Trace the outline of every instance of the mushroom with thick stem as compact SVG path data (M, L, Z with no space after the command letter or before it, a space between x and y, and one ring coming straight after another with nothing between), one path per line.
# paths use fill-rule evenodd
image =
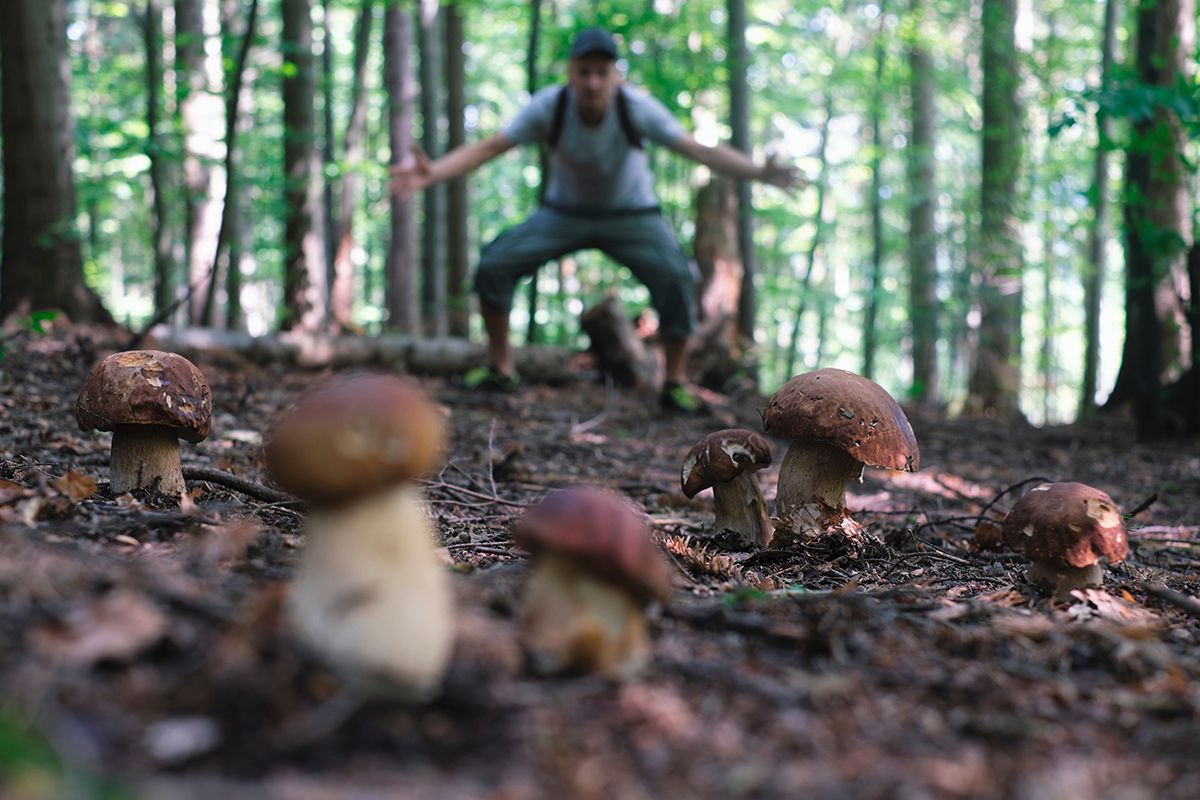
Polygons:
M712 487L716 513L714 528L717 532L728 530L736 534L745 546L768 547L773 529L762 492L752 473L771 464L770 443L762 436L746 429L725 429L707 435L691 449L685 457L681 471L681 489L689 499L705 488Z
M342 379L304 399L273 428L266 450L267 471L281 487L312 504L306 523L306 550L288 596L288 617L302 639L331 662L365 676L382 678L409 699L424 700L438 691L452 650L453 628L451 591L446 573L435 552L434 532L414 479L440 463L445 427L442 415L419 388L400 379L379 375L360 375Z
M650 649L644 609L653 599L664 600L670 584L667 566L654 543L645 519L622 498L590 487L573 487L552 493L525 514L514 529L515 541L534 555L534 566L521 603L520 622L532 667L539 673L597 673L618 679L631 677L648 661Z
M1102 560L1112 563L1121 562L1128 554L1128 544L1122 516L1115 502L1105 492L1080 483L1063 482L1038 485L1013 506L1002 527L1006 546L1023 554L1033 562L1026 576L1029 583L1044 594L1051 594L1061 600L1069 600L1072 590L1103 586Z
M780 467L776 504L779 525L805 537L817 536L849 519L845 506L845 487L851 480L860 480L865 466L913 472L919 468L919 450L913 431L902 409L882 387L867 378L843 370L826 368L793 377L773 395L762 415L764 431L793 440Z
M179 438L194 444L206 438L210 429L212 406L211 391L201 372L188 360L176 354L151 350L118 352L105 358L91 370L77 399L76 418L81 430L113 431L110 459L110 489L117 494L141 487L152 488L164 494L179 495L185 488L180 459Z

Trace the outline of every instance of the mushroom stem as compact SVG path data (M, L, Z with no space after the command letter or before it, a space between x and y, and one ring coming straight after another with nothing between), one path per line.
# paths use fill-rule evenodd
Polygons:
M770 544L773 528L762 491L750 473L742 473L729 482L716 484L713 488L716 516L714 526L716 531L728 530L739 534L743 544L765 548Z
M617 678L630 678L647 662L650 650L643 608L628 594L616 585L595 578L570 559L553 553L547 553L537 558L524 595L521 614L525 643L534 670L543 674L565 672L598 673Z
M1071 567L1051 562L1041 561L1032 564L1026 575L1027 581L1043 594L1053 594L1057 600L1070 600L1072 591L1077 589L1098 588L1103 585L1103 572L1100 562L1095 562L1085 567Z
M371 675L386 677L409 699L426 699L437 692L450 655L453 633L451 586L436 554L432 530L418 489L406 485L367 496L344 508L315 510L308 516L306 549L287 602L292 622L305 642L334 662Z
M114 493L121 494L140 487L153 487L163 494L179 495L186 488L182 473L178 435L172 427L161 425L118 425L114 428L110 458L110 488Z
M850 481L861 479L863 465L840 449L823 444L796 440L791 444L780 467L776 504L778 515L783 516L801 507L819 502L836 510L845 508L845 487Z

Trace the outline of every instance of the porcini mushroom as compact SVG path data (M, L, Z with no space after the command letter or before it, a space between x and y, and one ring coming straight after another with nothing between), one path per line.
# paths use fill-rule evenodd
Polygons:
M689 499L707 487L713 489L716 513L714 528L718 532L726 530L734 532L745 546L767 547L771 539L772 527L762 492L752 473L771 464L770 445L763 436L745 429L725 429L707 435L686 454L681 471L681 489Z
M306 522L306 548L287 600L288 617L304 641L335 664L368 676L386 678L399 692L413 699L425 699L438 690L450 655L453 633L450 585L434 547L434 533L414 479L438 465L444 440L443 417L420 389L399 379L376 374L347 377L306 397L273 428L266 450L267 471L282 488L312 503Z
M650 651L644 609L653 599L664 600L670 584L666 564L653 541L645 519L623 499L603 491L586 487L573 487L552 493L526 513L514 529L515 541L534 555L534 566L521 605L520 622L533 668L540 673L598 673L616 678L631 677L648 661Z
M1035 487L1014 505L1003 523L1003 536L1007 546L1023 554L1033 562L1027 574L1027 580L1040 591L1066 600L1074 589L1103 586L1102 560L1111 563L1121 562L1128 554L1128 543L1122 516L1115 502L1105 492L1080 483L1062 482L1043 484Z
M117 352L105 358L91 370L77 399L76 418L81 430L113 431L110 460L110 489L119 494L141 487L156 488L160 493L178 495L185 489L180 457L179 438L194 444L206 438L210 429L212 406L211 391L201 372L188 360L176 354L151 350Z
M762 415L765 432L793 440L780 467L776 503L777 516L797 533L818 534L828 525L848 516L845 510L845 487L851 480L860 480L865 466L913 472L919 468L919 451L914 433L902 409L882 387L867 378L843 370L827 368L795 376L773 395Z

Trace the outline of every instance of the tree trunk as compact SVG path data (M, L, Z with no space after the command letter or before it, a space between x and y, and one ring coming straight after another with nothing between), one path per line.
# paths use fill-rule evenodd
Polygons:
M936 290L937 286L935 145L936 97L936 79L931 59L921 39L913 40L909 54L911 93L911 129L908 153L908 172L910 192L909 221L909 314L911 325L911 348L913 367L913 380L909 396L918 405L935 405L938 401L938 378L937 345L939 306ZM927 0L914 0L913 9L919 30L925 25Z
M541 16L542 0L531 0L531 21L526 58L527 90L531 98L538 88L538 65L537 61L541 29ZM535 344L540 338L539 326L537 318L538 296L538 276L536 272L531 278L528 285L528 304L529 310L526 343ZM546 153L544 147L539 146L538 151L539 157L540 177L537 200L540 201L544 188L546 176Z
M154 315L166 315L173 301L174 291L174 265L171 258L171 244L169 234L169 213L166 193L168 183L167 172L169 159L164 157L166 147L158 129L161 117L162 89L164 82L162 5L160 0L147 0L143 23L146 69L145 73L147 94L146 107L147 136L146 153L149 163L151 226L152 249L154 260Z
M869 206L871 218L872 250L870 275L863 326L863 361L862 374L869 379L875 379L875 358L878 345L878 320L883 278L884 244L882 192L882 160L885 147L882 130L883 77L886 52L882 26L886 15L880 14L880 30L876 32L874 85L871 97L870 122L872 135L870 156L871 174Z
M580 319L580 326L590 339L590 350L600 371L611 376L615 385L634 388L658 388L661 382L656 354L647 349L642 339L638 337L634 324L615 295L609 294L600 303L583 313Z
M389 5L385 13L384 50L385 84L389 101L389 139L392 165L398 165L410 157L414 91L410 62L410 18L395 5ZM419 331L419 310L417 288L417 268L415 256L416 234L412 199L402 202L394 194L391 198L391 237L386 260L388 317L390 328L403 333L414 334Z
M462 177L449 181L447 211L447 266L449 329L453 336L467 336L469 331L469 312L467 246L467 225L468 203L466 179ZM451 150L465 143L465 72L463 19L461 10L456 3L445 6L447 114L448 122L448 135L447 148Z
M63 0L8 0L0 5L0 124L4 147L3 237L0 258L0 317L41 309L60 309L75 321L112 321L97 297L84 283L79 237L75 225L76 200L72 163L74 155L74 122L70 105L65 10Z
M336 243L330 304L333 330L352 330L354 264L352 260L354 214L359 202L361 192L367 105L364 98L366 87L366 65L370 50L371 32L374 9L373 0L363 0L356 27L350 114L344 140L344 171L341 179L340 202L336 217Z
M213 275L211 257L216 248L220 212L216 200L223 192L224 176L209 165L222 157L220 137L221 99L211 88L218 80L208 73L211 67L205 52L206 35L204 25L205 0L175 0L176 82L180 128L183 142L186 221L185 247L189 292L188 317L192 324L209 324L205 315L205 302Z
M324 231L319 199L314 101L315 89L310 0L283 0L283 45L285 64L283 83L284 122L285 218L285 286L282 328L315 331L322 327L326 316Z
M728 0L728 40L730 56L729 73L731 146L750 155L749 92L746 77L748 58L746 39L746 11L745 0ZM737 329L748 343L754 343L757 311L757 298L755 284L755 257L752 196L750 181L737 181L738 214L737 219L738 242L742 268L741 285L738 303Z
M700 326L693 339L688 370L698 384L719 390L738 370L741 353L737 325L743 270L739 256L737 220L737 199L735 186L729 179L715 176L697 192L695 202L696 214L693 252L700 274L700 282L698 287Z
M1136 121L1126 157L1126 188L1124 214L1126 241L1126 338L1121 369L1109 403L1116 404L1132 399L1139 437L1150 438L1167 434L1172 427L1165 415L1163 381L1177 379L1191 367L1193 333L1187 317L1190 287L1186 254L1192 239L1190 197L1187 174L1183 161L1186 136L1177 114L1165 100L1150 117ZM1189 62L1195 37L1195 0L1144 0L1139 4L1137 22L1137 70L1140 84L1167 92L1190 80Z
M1087 262L1084 275L1085 348L1084 371L1078 413L1078 417L1088 417L1095 410L1099 363L1101 298L1105 272L1105 253L1107 245L1109 220L1108 175L1109 151L1113 146L1113 122L1102 102L1096 112L1097 144L1093 167L1092 196L1094 214L1089 232ZM1101 95L1107 95L1111 87L1114 66L1116 29L1119 22L1120 0L1106 0L1100 84Z
M421 237L422 311L425 332L434 336L448 335L446 259L446 186L439 182L423 192L423 217ZM422 123L422 147L430 158L436 158L442 153L440 127L442 102L442 27L438 0L420 0L416 7L419 18L417 31L420 72L420 99Z
M967 413L994 415L1002 420L1020 417L1020 327L1022 303L1021 285L1023 260L1016 208L1017 181L1022 157L1021 113L1018 104L1019 74L1015 42L1016 0L983 0L983 100L980 287L981 316L978 347L966 407Z
M331 22L331 0L322 0L322 29L323 37L321 59L322 131L321 156L323 166L322 175L328 175L335 170L336 154L336 135L334 129L334 91L336 84L334 57L333 34ZM324 228L327 233L324 242L326 292L329 299L331 322L336 326L337 313L337 298L335 261L339 227L335 210L334 183L327 178L322 180L321 199Z

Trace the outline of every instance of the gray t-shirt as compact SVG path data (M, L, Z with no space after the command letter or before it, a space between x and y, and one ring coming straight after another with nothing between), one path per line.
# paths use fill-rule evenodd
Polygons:
M567 88L568 100L558 144L550 154L550 177L544 200L555 206L580 209L615 210L647 208L658 204L645 151L631 146L620 122L615 97L598 127L588 127L581 122L572 89ZM685 132L682 126L661 103L643 91L623 86L618 89L625 94L631 123L638 134L658 144L671 145ZM502 133L511 141L518 144L545 143L550 133L556 101L562 86L551 86L539 91Z

